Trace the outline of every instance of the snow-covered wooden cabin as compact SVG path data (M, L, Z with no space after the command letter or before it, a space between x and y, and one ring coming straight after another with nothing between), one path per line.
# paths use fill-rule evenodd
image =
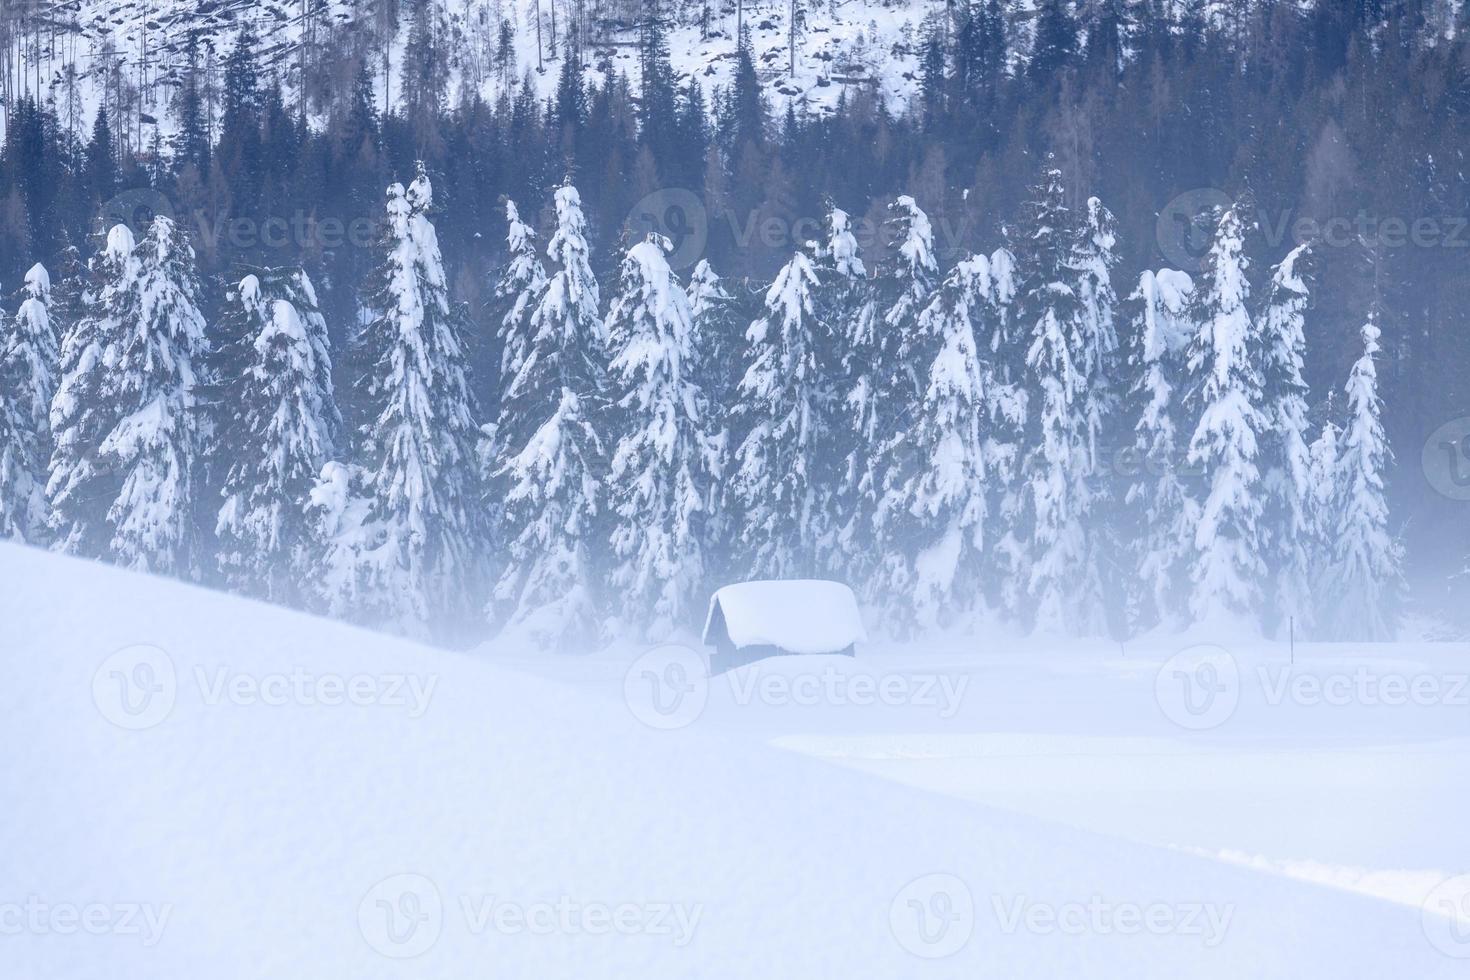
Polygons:
M849 587L837 582L818 580L771 580L748 582L722 587L711 598L702 641L716 649L709 662L712 676L766 657L796 654L833 654L854 656L856 644L867 640L856 599Z

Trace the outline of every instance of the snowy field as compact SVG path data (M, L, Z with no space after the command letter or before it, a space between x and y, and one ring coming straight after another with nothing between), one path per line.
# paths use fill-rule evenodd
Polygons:
M1322 646L1259 644L1179 651L1209 637L1126 646L982 641L772 661L708 680L691 651L674 648L558 658L447 653L179 584L8 545L0 546L0 603L6 683L0 691L0 800L0 975L19 978L444 977L1465 977L1470 970L1469 836L1463 830L1470 783L1470 645Z

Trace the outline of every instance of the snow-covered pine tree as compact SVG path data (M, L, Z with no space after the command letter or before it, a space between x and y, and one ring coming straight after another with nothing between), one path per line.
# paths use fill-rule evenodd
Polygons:
M100 260L101 291L63 343L63 374L51 410L56 443L47 487L59 547L69 553L108 558L133 569L190 576L197 570L193 513L202 424L196 404L196 370L207 354L204 317L199 310L194 250L171 218L155 217L146 238L137 244L125 226L113 227Z
M381 523L373 516L375 496L371 473L359 465L336 460L326 462L309 491L303 508L308 535L304 592L311 606L332 617L351 620L381 607L381 583L391 578L391 563L397 558L382 546L387 537Z
M1024 374L1024 353L1017 356L1011 353L1022 347L1015 335L1017 277L1015 256L1010 249L1003 246L994 250L989 259L991 285L991 299L994 309L993 328L987 337L977 337L994 361L999 372L999 380L1003 383L1016 385Z
M820 244L814 266L820 286L814 297L816 321L824 326L817 340L819 367L830 379L840 417L830 420L834 457L842 459L834 499L836 508L834 532L819 543L820 566L858 586L874 567L870 552L855 544L871 531L872 499L860 486L871 474L868 463L876 445L874 391L874 374L879 360L880 323L875 292L862 259L848 213L834 206L828 209L825 241Z
M1018 329L1025 338L1030 410L1026 426L1022 523L1019 532L1028 602L1024 615L1037 631L1095 635L1105 630L1104 601L1093 524L1096 472L1096 446L1088 387L1097 380L1090 358L1100 345L1093 336L1103 325L1089 320L1078 292L1084 279L1077 267L1082 233L1065 206L1061 173L1048 167L1030 194L1022 225L1027 238L1018 247Z
M1077 365L1085 384L1077 395L1087 432L1088 451L1096 460L1100 438L1117 401L1111 369L1118 352L1118 339L1114 321L1117 298L1112 283L1112 272L1117 266L1115 218L1097 197L1088 199L1071 264L1076 271L1080 319L1077 323Z
M706 400L697 379L698 362L691 308L664 256L670 244L661 235L654 235L629 249L621 266L619 294L611 302L607 320L611 357L612 430L619 435L608 473L608 501L614 525L610 538L614 565L610 581L619 591L623 630L661 641L678 629L694 626L704 586L703 523L713 475Z
M506 269L494 289L499 357L496 394L503 393L514 375L511 366L522 363L530 336L526 325L547 284L547 274L537 249L534 229L521 220L516 203L506 200L506 213L508 228L507 240L509 259Z
M1327 611L1321 622L1321 632L1331 639L1383 641L1393 639L1398 623L1402 579L1400 546L1388 529L1389 516L1384 478L1392 456L1381 421L1382 404L1378 394L1376 357L1380 350L1379 310L1375 301L1360 331L1364 351L1353 367L1346 387L1348 420L1342 434L1333 491L1332 560L1327 571L1323 597Z
M280 603L298 602L309 573L311 544L304 507L322 466L331 458L341 423L333 388L327 328L309 278L301 269L272 269L248 274L228 298L229 309L220 327L230 347L223 352L233 369L220 378L219 418L215 428L216 445L227 464L216 525L216 558L225 582L238 591Z
M381 263L372 280L366 305L374 315L363 331L363 344L374 362L367 391L372 414L362 433L362 456L371 475L373 499L368 521L384 535L380 548L390 557L379 566L388 573L379 583L370 616L409 632L449 639L464 634L474 618L488 546L475 447L478 436L468 378L462 315L450 305L444 265L430 212L433 202L431 184L422 166L407 190L395 183L388 190Z
M822 326L817 320L814 295L820 286L811 262L805 254L797 250L764 296L765 313L747 330L747 369L740 384L734 419L741 440L735 454L727 497L743 558L742 566L751 578L807 578L817 573L819 544L829 529L832 513L828 475L831 435L826 426L834 399L819 362L818 342Z
M1312 621L1317 622L1325 606L1326 587L1334 557L1336 525L1335 516L1339 450L1342 430L1335 420L1330 394L1324 419L1317 437L1309 446L1309 505L1313 518L1311 524L1313 535L1307 546L1310 559L1311 574L1309 578L1314 604Z
M903 458L903 468L890 474L889 488L877 508L875 545L886 558L876 592L882 599L888 631L901 636L918 629L949 626L983 605L989 525L991 455L1009 451L995 443L990 418L1004 411L1004 401L997 403L992 370L979 354L976 334L993 326L985 321L991 302L990 264L984 256L973 256L954 267L931 302L921 312L899 355L918 367L924 392L906 436L914 450Z
M1025 364L1026 344L1021 341L1017 303L1018 277L1015 254L1005 245L994 250L989 259L992 307L988 332L976 338L994 373L995 393L1006 407L991 420L995 427L993 437L997 445L1009 450L991 457L995 527L988 564L996 607L1019 619L1025 605L1026 571L1026 545L1020 535L1029 494L1022 468L1025 433L1030 410L1030 393L1025 385L1028 373Z
M882 601L878 584L897 574L882 567L890 561L902 564L901 556L875 554L861 542L873 532L881 500L894 491L911 465L912 446L907 437L924 391L920 376L923 366L906 362L902 352L915 346L919 315L930 300L939 276L930 221L911 196L901 195L890 205L888 226L891 260L873 287L874 296L855 309L847 335L853 339L846 353L849 378L844 413L849 421L847 456L837 498L842 522L836 552L848 577L870 601ZM877 314L866 308L875 301Z
M743 370L744 346L738 305L706 258L701 259L694 268L686 291L693 325L696 366L695 372L706 397L711 479L705 504L705 565L708 576L723 578L730 558L730 523L722 503L724 478L731 466L730 411L736 400L738 386Z
M590 267L585 220L578 191L568 183L554 193L558 224L546 251L555 271L525 327L529 335L521 361L507 365L511 380L502 395L493 473L496 500L502 501L499 538L507 548L507 560L492 593L492 620L542 649L572 649L595 641L600 629L591 553L601 498L604 448L594 422L604 378L605 325L599 313L600 293Z
M1273 576L1274 614L1278 621L1293 621L1298 629L1312 629L1312 550L1314 513L1310 506L1311 462L1308 429L1308 388L1302 374L1305 352L1304 314L1309 301L1308 272L1311 245L1305 243L1292 250L1274 269L1265 302L1255 324L1259 335L1253 342L1262 350L1262 384L1266 425L1261 438L1260 459L1265 497L1263 508L1263 544L1267 549L1268 572Z
M1125 493L1126 532L1134 543L1134 563L1138 574L1130 594L1128 620L1133 629L1143 631L1161 624L1177 628L1187 620L1188 573L1197 508L1184 479L1181 427L1185 350L1194 331L1188 317L1194 284L1186 273L1170 269L1144 272L1128 301L1133 309L1128 358L1129 374L1134 380L1125 415L1134 420L1131 479Z
M1076 363L1083 381L1076 401L1085 429L1085 450L1089 465L1090 513L1099 515L1080 523L1089 538L1090 564L1097 569L1111 623L1122 626L1126 604L1126 586L1117 575L1101 575L1101 568L1121 568L1126 562L1125 548L1117 534L1114 522L1102 519L1112 501L1127 492L1116 484L1117 467L1103 464L1105 455L1109 464L1116 460L1116 451L1132 434L1116 412L1120 396L1115 376L1119 345L1115 323L1117 300L1111 276L1118 263L1115 218L1096 196L1086 202L1070 264L1076 273L1079 316L1076 326Z
M44 267L37 263L26 273L20 306L14 318L3 322L4 330L0 330L0 538L14 538L31 542L43 540L48 518L45 486L50 450L49 410L55 387L59 353L49 309L51 303L49 275Z
M723 406L731 403L743 371L741 363L744 351L738 304L707 259L701 259L692 271L686 293L690 308L699 360L703 367L701 379L711 406Z
M1260 365L1252 358L1252 323L1248 307L1250 296L1245 240L1246 229L1235 207L1221 214L1196 287L1190 318L1197 327L1187 351L1186 413L1193 425L1186 462L1201 469L1206 486L1194 535L1190 571L1192 587L1189 606L1193 622L1251 625L1259 610L1264 565L1261 558L1262 479L1258 465L1260 434L1268 422L1262 411L1262 379Z
M104 347L118 328L116 318L137 316L135 283L138 273L134 236L126 225L112 227L103 247L91 261L89 276L96 290L85 294L89 300L80 305L81 315L65 326L61 344L58 381L49 416L54 445L48 468L46 492L54 547L67 553L91 557L105 556L111 535L106 519L114 479L100 464L96 450L116 420L101 394L111 382L100 361Z

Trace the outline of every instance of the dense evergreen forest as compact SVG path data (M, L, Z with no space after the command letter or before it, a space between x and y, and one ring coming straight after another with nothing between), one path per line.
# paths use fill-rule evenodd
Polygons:
M1047 235L1093 236L1108 291L1117 292L1117 359L1088 369L1114 383L1120 405L1137 380L1144 308L1170 301L1133 292L1136 283L1171 280L1151 270L1187 271L1223 310L1230 274L1265 305L1255 316L1299 322L1302 398L1303 432L1350 426L1381 397L1390 532L1402 538L1417 597L1434 606L1458 586L1470 540L1466 503L1424 472L1428 455L1470 483L1470 426L1426 448L1432 433L1470 413L1470 31L1448 29L1426 1L1242 2L1209 19L1151 1L1041 2L1023 50L1001 0L954 3L921 39L920 97L900 110L853 86L831 112L808 113L770 98L746 47L733 41L734 85L713 91L674 75L657 6L642 20L636 83L605 65L592 86L582 72L606 52L565 47L553 99L509 73L492 101L472 91L450 103L439 36L411 29L403 98L385 112L369 51L338 70L345 83L323 106L289 105L247 28L235 38L220 75L185 74L174 98L172 137L141 150L121 138L105 107L84 130L67 129L55 104L10 105L0 166L0 282L8 318L40 287L20 280L38 262L56 282L90 283L51 303L59 331L122 274L107 270L145 246L156 271L193 249L195 328L227 356L271 318L240 291L245 280L322 325L343 427L364 434L389 425L376 398L395 355L376 328L397 304L393 261L441 263L446 350L464 342L463 366L425 382L438 394L463 386L465 414L439 435L447 456L474 456L530 390L504 300L518 289L568 337L626 345L644 328L629 296L659 294L665 271L690 283L686 322L700 312L700 275L719 277L721 335L705 341L734 373L761 367L760 337L805 307L778 304L843 267L841 239L884 286L884 322L915 330L934 295L950 313L998 284L996 250L1018 259L1014 286L1024 292L1047 263L1085 277L1086 264L1048 254ZM504 545L526 560L481 590L505 598L543 587L566 599L580 573L545 568L547 539L512 513L536 477L501 468L487 519L518 530ZM639 577L637 543L624 535L612 579L645 597L651 620L684 623L688 597L663 593ZM452 612L415 593L414 608L376 611L391 621L478 617L484 596L461 596ZM997 332L992 366L1023 372L1030 335ZM590 288L592 314L547 309L537 291ZM734 480L790 461L749 457L759 446L727 445ZM777 519L792 502L751 493L737 508L742 520ZM1115 453L1138 438L1133 417L1088 432ZM436 575L474 564L463 541L435 544ZM626 404L648 379L613 358L610 384ZM861 303L825 292L813 300L823 316L862 317ZM755 570L778 576L804 570L755 547ZM863 351L812 355L861 376ZM876 568L861 575L901 590L910 571ZM736 414L725 437L737 444L757 424ZM341 471L323 485L347 492L364 474ZM1022 619L1064 615L1039 596ZM648 230L668 236L667 249L639 250ZM1128 599L1105 601L1116 633ZM1003 582L973 585L1003 606ZM541 242L563 250L538 272ZM922 280L903 310L904 278ZM667 306L647 300L659 332ZM1014 440L1022 456L1047 437ZM459 508L470 488L445 491ZM987 256L984 276L965 263ZM581 409L563 401L561 423ZM933 254L916 263L914 241ZM111 229L131 224L134 242Z

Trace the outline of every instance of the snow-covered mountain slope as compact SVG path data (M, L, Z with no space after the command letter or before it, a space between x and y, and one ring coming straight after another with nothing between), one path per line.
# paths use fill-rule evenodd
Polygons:
M308 52L365 50L375 75L381 71L382 46L371 39L378 32L378 8L368 0L327 0L309 5L294 0L38 0L38 29L23 23L14 72L25 92L39 89L62 108L64 123L73 90L67 69L75 70L76 125L86 126L103 98L115 105L121 88L140 91L144 124L134 135L147 147L155 124L170 132L167 108L186 64L186 41L193 33L206 69L216 72L246 22L260 36L259 61L292 91L299 82L304 37ZM915 73L924 22L946 10L940 0L851 0L801 14L793 45L789 22L793 8L783 0L743 3L738 19L749 29L757 67L773 105L783 109L789 100L817 109L833 106L843 89L866 88L901 108L917 88ZM544 95L554 91L570 5L557 2L561 25L553 45L551 0L540 0L540 58L536 25L538 0L432 0L451 67L451 100L468 84L491 98L529 73ZM731 81L737 21L736 5L709 4L683 3L670 6L669 53L681 81L697 77L706 92ZM612 4L588 4L605 12L587 31L589 78L599 80L604 59L631 78L637 78L635 4L620 17ZM410 20L405 4L390 50L395 102ZM495 68L502 19L514 31L515 72L504 77ZM1026 3L1016 13L1024 21Z
M5 684L0 689L0 799L6 800L0 854L0 935L7 976L58 978L293 977L816 977L1220 977L1461 976L1462 965L1427 940L1418 911L1258 871L1102 836L902 787L703 725L668 732L645 726L623 697L623 683L576 686L159 579L7 545L0 547L0 616Z

